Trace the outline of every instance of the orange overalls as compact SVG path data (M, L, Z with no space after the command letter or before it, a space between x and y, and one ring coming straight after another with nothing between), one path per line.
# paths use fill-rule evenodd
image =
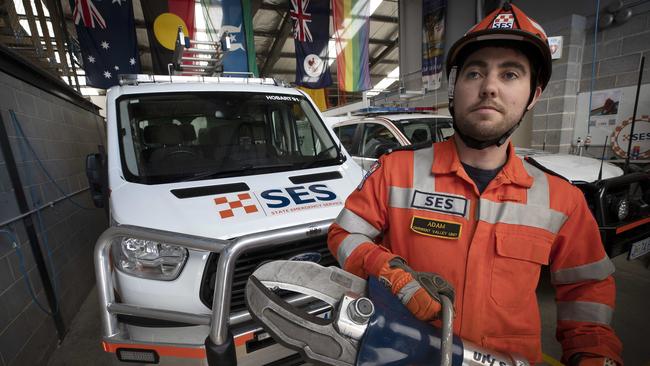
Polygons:
M573 353L583 352L605 356L621 363L621 344L610 325L615 300L614 267L603 248L597 225L580 190L558 177L546 173L517 157L512 146L508 146L508 161L481 195L463 168L457 155L454 139L424 149L395 151L380 158L377 166L348 198L344 208L329 231L328 247L345 270L366 278L362 263L365 255L379 243L405 259L414 270L438 273L448 280L456 289L454 333L462 338L491 349L520 354L532 362L542 362L540 316L535 293L542 265L550 265L551 280L556 290L557 314L557 338L562 343L564 363Z

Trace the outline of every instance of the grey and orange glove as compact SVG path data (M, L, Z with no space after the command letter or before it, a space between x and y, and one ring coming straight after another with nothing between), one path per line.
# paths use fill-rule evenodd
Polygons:
M454 289L441 277L433 273L417 272L408 267L404 259L389 252L384 248L379 246L367 254L364 263L364 269L369 274L377 277L388 286L393 294L397 296L406 307L417 319L428 322L437 319L441 310L440 295L446 295L453 303L454 295Z

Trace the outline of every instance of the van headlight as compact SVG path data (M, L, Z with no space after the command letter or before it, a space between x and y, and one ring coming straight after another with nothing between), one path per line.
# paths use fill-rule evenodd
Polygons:
M113 261L114 265L120 270L131 275L142 278L167 281L176 279L179 275L188 257L188 250L180 246L162 243L143 239L125 237L118 243L114 243L112 247Z

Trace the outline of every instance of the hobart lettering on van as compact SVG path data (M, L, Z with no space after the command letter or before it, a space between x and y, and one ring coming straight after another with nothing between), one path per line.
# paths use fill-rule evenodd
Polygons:
M283 101L300 102L300 98L288 96L272 95L266 95L266 99L268 100Z

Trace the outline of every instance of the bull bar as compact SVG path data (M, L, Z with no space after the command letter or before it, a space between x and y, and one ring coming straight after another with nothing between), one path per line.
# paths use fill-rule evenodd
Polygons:
M97 241L94 251L94 260L102 327L103 340L126 340L121 336L117 316L119 314L134 315L198 325L210 325L210 330L205 342L205 348L208 365L237 365L232 334L228 326L242 323L251 319L247 310L230 315L230 293L236 261L239 255L247 251L271 245L325 235L333 220L322 220L314 222L247 235L228 240L215 239L188 235L147 228L125 225L110 227L101 234ZM116 302L114 291L113 277L111 273L110 249L115 239L122 237L131 237L177 245L190 249L219 253L212 310L212 315L197 314L151 308ZM294 304L305 303L309 301L307 296L295 296L287 301Z

